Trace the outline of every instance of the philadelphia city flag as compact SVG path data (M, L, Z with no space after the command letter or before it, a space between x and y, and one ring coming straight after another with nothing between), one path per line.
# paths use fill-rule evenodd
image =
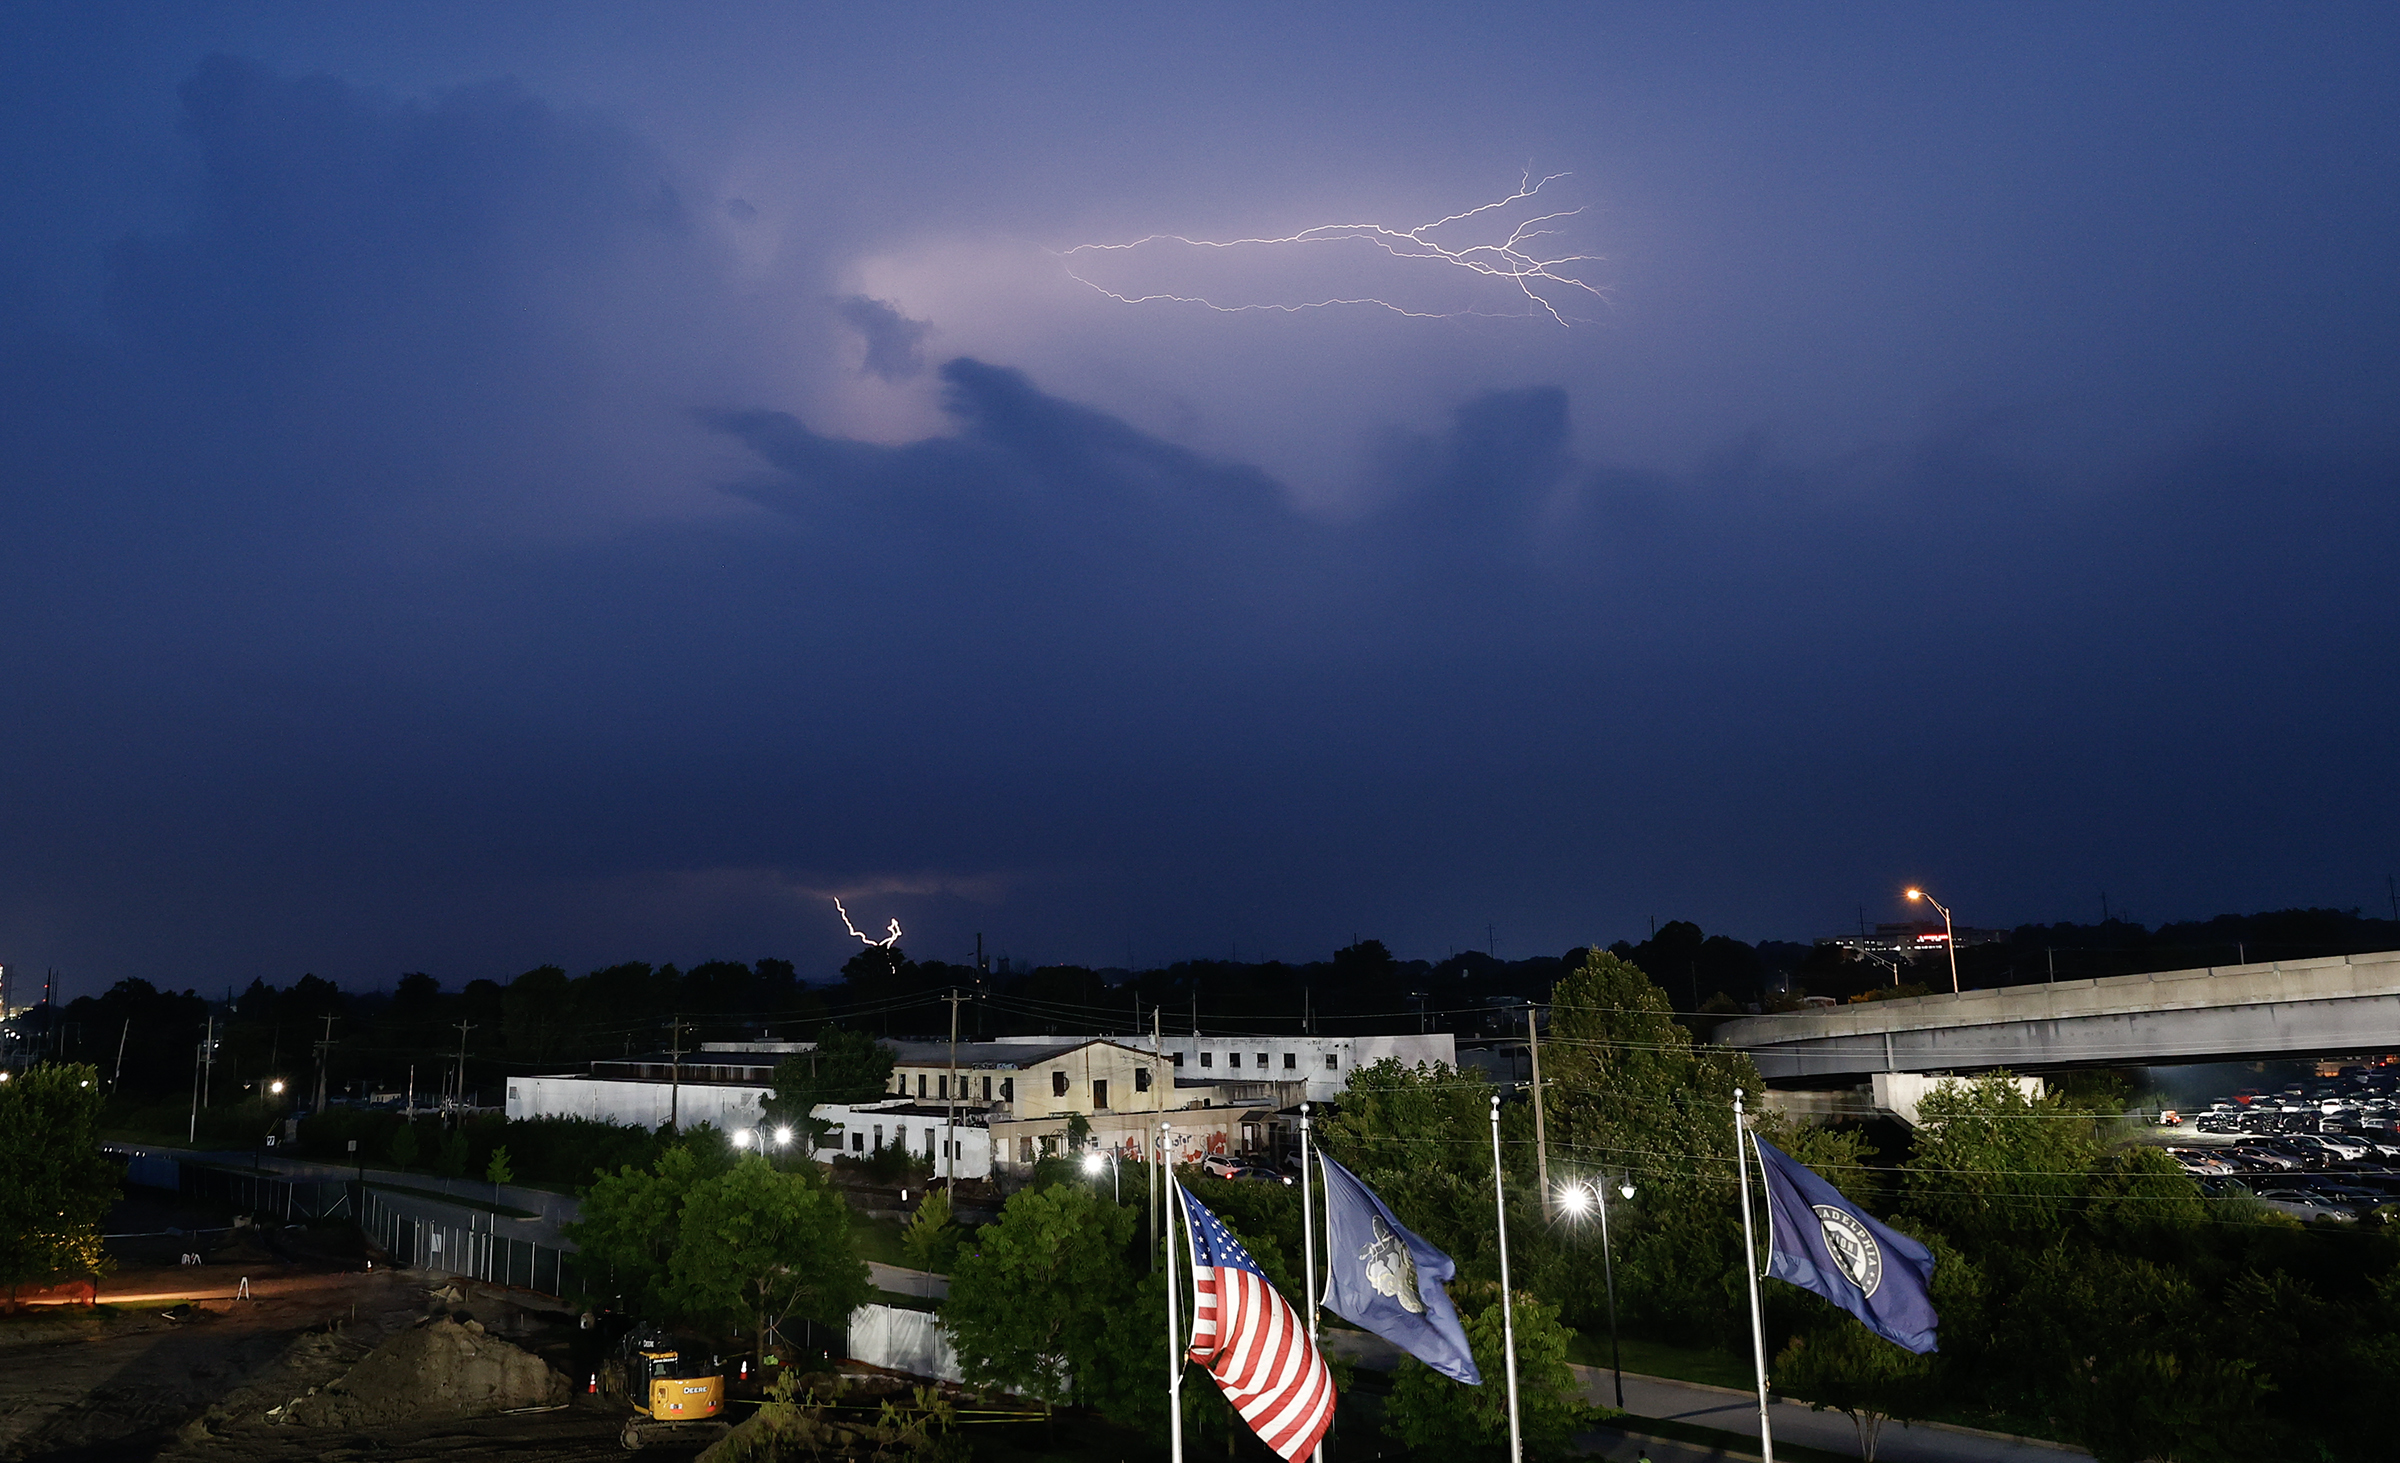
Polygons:
M1936 1260L1926 1247L1869 1216L1812 1171L1753 1134L1765 1180L1770 1247L1769 1274L1811 1290L1851 1313L1873 1332L1919 1355L1937 1350L1938 1318L1927 1291Z

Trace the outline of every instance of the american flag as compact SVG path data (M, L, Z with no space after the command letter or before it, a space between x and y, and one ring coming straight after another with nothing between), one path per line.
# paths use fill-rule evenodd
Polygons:
M1252 1256L1207 1208L1178 1186L1186 1212L1194 1287L1194 1331L1188 1357L1208 1369L1229 1402L1266 1445L1290 1463L1313 1451L1331 1422L1336 1398L1331 1375L1298 1313L1268 1282Z

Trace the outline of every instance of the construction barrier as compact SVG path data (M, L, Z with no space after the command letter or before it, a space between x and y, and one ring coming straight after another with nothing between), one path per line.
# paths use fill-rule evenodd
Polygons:
M506 1232L518 1222L480 1210L385 1191L369 1185L364 1190L360 1227L387 1252L393 1265L442 1272L558 1298L564 1294L563 1249Z

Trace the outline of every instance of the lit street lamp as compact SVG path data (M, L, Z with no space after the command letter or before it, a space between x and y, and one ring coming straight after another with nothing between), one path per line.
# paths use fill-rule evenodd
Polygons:
M1929 904L1942 914L1945 922L1945 943L1948 948L1954 995L1960 992L1955 945L1955 934L1950 910L1921 888L1913 886L1905 891L1907 899L1913 902L1921 900Z
M1613 1283L1613 1257L1609 1229L1605 1181L1571 1182L1563 1186L1559 1196L1562 1206L1571 1214L1579 1216L1591 1208L1598 1208L1603 1232L1604 1275L1617 1409L1622 1411L1625 1405ZM1636 1191L1629 1177L1617 1187L1621 1197L1630 1201Z
M1087 1174L1095 1176L1099 1173L1104 1162L1110 1171L1112 1179L1112 1190L1116 1202L1121 1205L1121 1174L1118 1167L1117 1156L1113 1149L1094 1149L1087 1152L1082 1159L1082 1167Z

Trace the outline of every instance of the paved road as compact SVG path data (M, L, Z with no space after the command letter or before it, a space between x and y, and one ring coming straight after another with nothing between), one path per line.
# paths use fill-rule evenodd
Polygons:
M949 1295L950 1281L949 1276L868 1261L871 1281L877 1288L897 1295L944 1299Z
M1623 1428L1598 1429L1579 1440L1586 1448L1612 1460L1631 1460L1645 1447L1654 1463L1697 1463L1701 1460L1760 1457L1756 1394L1700 1384L1627 1373L1624 1379L1626 1409L1632 1416ZM1876 1449L1879 1463L2061 1463L2090 1456L2081 1450L1938 1424L1884 1425ZM1862 1456L1854 1423L1843 1413L1814 1411L1804 1403L1777 1400L1770 1403L1769 1418L1775 1440L1852 1456ZM1399 1352L1379 1337L1338 1329L1326 1335L1327 1348L1355 1357L1361 1366L1381 1370L1397 1364ZM1719 1430L1728 1436L1721 1448L1643 1437L1639 1431L1643 1417ZM1576 1367L1589 1401L1614 1406L1614 1378L1607 1368Z
M1879 1435L1876 1452L1879 1463L2058 1463L2090 1455L2081 1450L1939 1424L1886 1424ZM1755 1394L1699 1384L1627 1373L1625 1377L1626 1408L1633 1415L1722 1430L1744 1440L1727 1451L1758 1456L1758 1414ZM1855 1425L1846 1414L1815 1411L1803 1403L1778 1400L1770 1402L1769 1419L1775 1440L1856 1456L1861 1454ZM1589 1400L1613 1406L1613 1376L1606 1368L1577 1367ZM1653 1449L1654 1463L1664 1463L1663 1455ZM1703 1448L1692 1456L1712 1456Z

